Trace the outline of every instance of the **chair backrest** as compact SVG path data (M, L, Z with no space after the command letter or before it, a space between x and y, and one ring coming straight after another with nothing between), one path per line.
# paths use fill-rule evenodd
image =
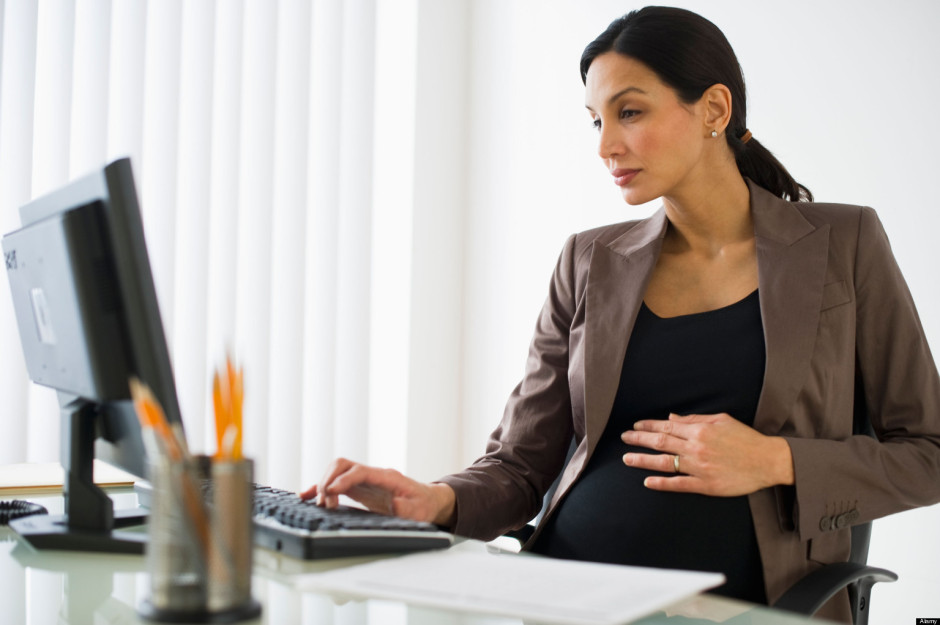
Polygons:
M852 526L851 531L852 535L851 540L851 551L849 561L860 564L867 564L872 525L873 523L870 522Z
M858 371L856 375L853 410L853 434L877 438L874 431L864 395L864 387ZM850 562L861 564L867 564L872 524L870 522L852 526Z
M870 600L871 587L874 582L869 579L865 579L848 584L847 588L849 595L853 621L857 625L867 625ZM865 435L877 439L865 401L862 381L857 370L855 383L853 435ZM867 565L872 527L872 522L851 526L851 547L849 562L860 565Z

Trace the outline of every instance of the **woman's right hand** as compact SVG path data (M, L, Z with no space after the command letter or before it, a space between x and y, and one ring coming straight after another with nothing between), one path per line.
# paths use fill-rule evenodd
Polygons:
M320 482L299 495L303 499L317 498L317 504L329 508L335 508L339 503L339 495L345 495L362 504L372 511L408 519L433 522L445 526L452 526L455 509L455 493L449 485L438 483L424 483L413 480L392 469L382 469L356 463L340 457L332 462Z

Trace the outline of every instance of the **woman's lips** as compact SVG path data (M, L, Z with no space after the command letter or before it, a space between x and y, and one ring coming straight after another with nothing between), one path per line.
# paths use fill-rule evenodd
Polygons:
M618 186L623 187L630 183L633 179L641 170L635 169L630 169L619 168L610 172L614 178L614 183Z

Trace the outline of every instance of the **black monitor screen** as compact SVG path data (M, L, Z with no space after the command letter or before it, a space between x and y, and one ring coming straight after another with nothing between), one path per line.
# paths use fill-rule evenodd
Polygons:
M122 159L21 207L22 228L3 237L2 244L23 351L31 381L57 390L62 416L61 461L65 469L66 520L59 519L51 537L26 536L37 547L110 550L111 532L116 523L110 501L92 482L92 459L96 456L141 477L147 477L147 462L127 380L134 375L151 388L172 424L181 422L172 369L153 282L131 167L128 159ZM140 547L119 545L113 549L137 551Z

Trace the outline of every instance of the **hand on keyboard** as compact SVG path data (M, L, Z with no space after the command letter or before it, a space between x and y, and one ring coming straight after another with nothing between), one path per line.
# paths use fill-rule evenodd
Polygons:
M304 500L292 492L260 485L255 485L253 508L256 544L297 558L313 559L368 555L383 553L399 553L449 547L454 537L431 523L394 517L347 506L339 506L329 509Z
M382 469L356 463L343 458L331 462L321 482L299 495L306 500L316 497L318 504L328 508L334 508L339 505L339 495L345 495L364 505L370 510L403 518L431 522L445 526L452 525L455 506L455 496L452 489L444 484L418 482L392 469Z

